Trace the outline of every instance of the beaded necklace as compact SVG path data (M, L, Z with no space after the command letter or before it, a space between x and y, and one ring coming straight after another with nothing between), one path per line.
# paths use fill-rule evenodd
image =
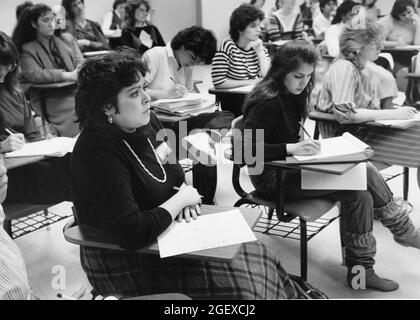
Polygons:
M127 142L128 141L123 140L123 141L129 150L138 162L148 175L154 179L156 181L162 184L166 182L167 180L167 175L165 170L149 138L147 139L151 148L160 167L163 173L163 179L160 179L153 175L145 166Z

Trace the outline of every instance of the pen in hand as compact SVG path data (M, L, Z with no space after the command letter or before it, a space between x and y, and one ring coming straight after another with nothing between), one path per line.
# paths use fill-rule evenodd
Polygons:
M304 133L308 138L310 140L314 141L314 142L316 145L316 149L319 151L321 151L321 149L320 145L318 141L314 140L305 128L302 122L299 122L299 124L301 128Z
M175 186L174 185L173 190L178 191L180 191L180 187L177 187ZM201 195L198 195L202 198L205 198Z

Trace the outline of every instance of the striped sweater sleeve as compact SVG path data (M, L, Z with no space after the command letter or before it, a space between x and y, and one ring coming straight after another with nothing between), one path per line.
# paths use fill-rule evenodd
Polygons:
M294 36L296 40L297 39L303 37L303 34L304 26L301 14L297 14L296 18L294 23L293 30L295 32Z
M274 42L275 41L281 40L282 32L283 34L283 29L278 19L275 15L271 15L269 19L269 21L267 29L268 38L269 40Z
M228 72L229 66L231 62L230 53L230 47L226 40L221 45L219 50L216 53L213 59L212 65L212 69L211 73L213 81L214 86L221 85L227 80L228 76Z

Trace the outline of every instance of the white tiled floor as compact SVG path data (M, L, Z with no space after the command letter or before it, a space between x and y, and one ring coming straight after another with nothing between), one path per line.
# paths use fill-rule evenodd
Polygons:
M369 290L361 292L349 289L345 282L346 269L341 264L340 245L337 220L309 242L309 281L327 293L330 298L355 299L420 299L420 250L402 247L394 242L390 233L376 221L373 231L377 240L376 270L380 275L388 277L399 282L400 290L390 293L381 293ZM70 295L75 292L83 285L88 285L79 261L79 248L65 241L62 234L62 230L67 220L52 225L49 230L43 229L20 238L16 240L24 255L33 289L42 299L55 299L58 292ZM290 273L299 274L299 245L298 241L257 234L259 238L279 256L285 269ZM231 207L238 198L233 189L231 182L231 164L223 158L218 167L218 187L216 195L217 204ZM411 170L409 199L415 208L412 217L416 225L420 227L420 193L417 183L415 170ZM56 274L52 272L56 266L63 266L66 273L65 282L61 282L62 288L57 288ZM389 183L396 196L402 196L402 178L398 177ZM240 178L247 190L252 188L248 178L245 173ZM51 209L57 212L64 210L71 210L68 204L64 204ZM398 171L402 168L391 168L390 171ZM218 145L219 151L227 145Z

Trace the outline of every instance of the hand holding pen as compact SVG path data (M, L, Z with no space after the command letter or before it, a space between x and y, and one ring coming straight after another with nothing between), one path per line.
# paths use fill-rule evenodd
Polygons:
M174 87L171 89L170 94L171 98L181 98L187 94L188 92L187 88L183 85L175 81L173 77L170 77L171 81L174 83Z
M193 220L196 220L201 213L201 207L200 209L201 200L202 196L198 194L197 190L191 186L184 184L180 187L173 186L173 189L183 194L185 198L186 202L186 206L181 213L177 216L176 221L181 222L184 218L187 223L189 223Z
M304 127L303 123L299 122L299 124L302 129L302 130L307 137L308 139L302 141L295 144L288 144L287 147L288 154L293 155L303 156L307 156L314 155L320 153L321 149L321 146L319 141L313 139Z
M4 140L0 142L0 147L1 153L6 153L15 151L21 149L25 143L25 139L23 134L19 133L12 132L12 130L6 128L5 131L8 135L8 137Z

